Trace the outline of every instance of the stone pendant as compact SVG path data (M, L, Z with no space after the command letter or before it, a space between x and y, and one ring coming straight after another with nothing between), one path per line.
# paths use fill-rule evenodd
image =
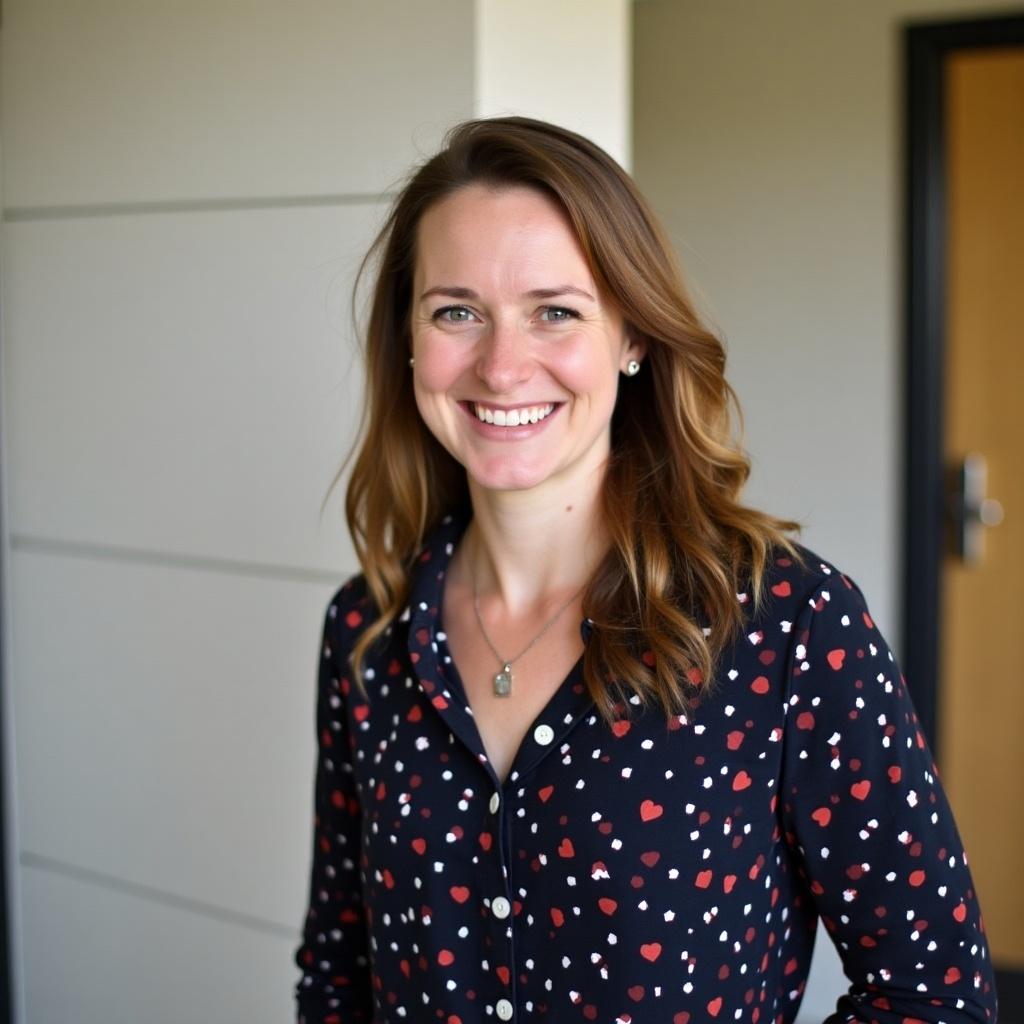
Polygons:
M501 671L495 674L493 678L493 691L495 696L509 696L511 692L512 680L512 671L510 663L505 663Z

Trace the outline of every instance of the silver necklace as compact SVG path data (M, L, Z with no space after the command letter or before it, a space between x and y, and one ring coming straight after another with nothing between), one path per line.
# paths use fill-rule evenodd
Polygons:
M576 599L586 586L582 586L573 595L544 626L528 645L513 658L505 659L497 650L488 635L481 616L476 580L475 569L473 573L474 608L478 624L486 642L502 667L494 675L492 680L494 696L510 696L513 682L512 663L520 658L532 648L554 623Z

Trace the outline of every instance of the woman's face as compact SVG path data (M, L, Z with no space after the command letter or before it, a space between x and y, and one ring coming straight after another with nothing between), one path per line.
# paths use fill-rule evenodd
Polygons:
M464 466L472 482L485 489L572 488L602 466L610 450L610 425L621 369L644 353L642 344L631 344L620 315L600 297L566 216L548 196L524 186L499 190L483 185L469 185L429 208L421 218L417 238L411 317L415 399L422 418L439 442Z

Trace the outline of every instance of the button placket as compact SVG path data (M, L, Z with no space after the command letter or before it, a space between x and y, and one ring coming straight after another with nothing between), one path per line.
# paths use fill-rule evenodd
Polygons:
M492 922L492 940L495 950L504 950L508 971L508 981L502 984L495 973L495 979L500 985L498 992L502 993L494 1004L494 1011L500 1020L510 1020L514 1014L514 995L517 975L515 957L510 886L509 833L511 825L507 811L507 797L502 791L494 791L488 805L494 819L493 824L496 840L492 847L497 877L496 894L489 900L489 909Z

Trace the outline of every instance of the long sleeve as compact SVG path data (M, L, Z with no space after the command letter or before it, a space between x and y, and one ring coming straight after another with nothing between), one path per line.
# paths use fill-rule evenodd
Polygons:
M826 566L827 577L811 595L795 623L784 740L784 766L780 786L785 836L820 916L839 953L852 985L828 1020L904 1024L908 1021L994 1022L997 1016L994 982L982 917L961 840L904 680L889 647L872 620L861 590L849 578Z
M308 909L303 928L303 940L293 958L303 974L295 989L299 1024L357 1024L370 1021L373 1015L366 919L360 876L360 806L352 768L350 738L341 680L346 677L344 656L348 646L341 635L347 607L353 605L353 581L349 581L333 598L325 615L319 664L316 714L317 756L315 772L312 859Z

